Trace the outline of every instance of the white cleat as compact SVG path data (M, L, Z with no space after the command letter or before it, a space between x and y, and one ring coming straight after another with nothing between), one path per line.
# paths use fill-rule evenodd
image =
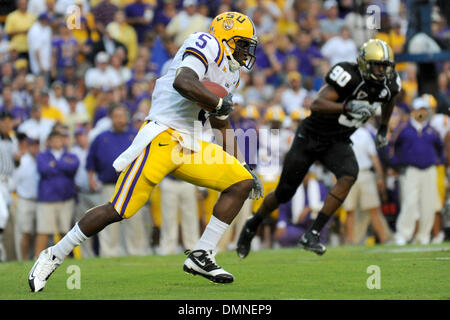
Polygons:
M37 292L43 290L49 277L55 270L63 261L53 255L52 251L52 247L50 247L41 252L35 263L29 273L28 280L29 285L32 292Z
M211 250L206 251L204 250L197 250L193 251L186 251L186 254L188 254L188 258L184 262L183 270L188 273L195 275L200 275L216 283L230 283L234 281L233 275L229 273L222 268L216 264L215 257L216 253Z

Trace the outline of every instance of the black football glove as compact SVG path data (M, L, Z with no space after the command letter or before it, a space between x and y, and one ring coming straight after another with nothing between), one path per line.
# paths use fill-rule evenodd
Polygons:
M375 138L375 144L377 149L380 149L388 145L388 139L386 138L387 130L387 126L385 125L381 125L378 130L377 134Z
M210 113L210 115L215 116L226 116L230 114L234 109L234 105L232 99L233 94L229 93L228 94L226 97L222 98L222 103L220 104L216 107L216 111L212 113Z
M253 187L250 193L249 198L250 199L256 200L260 198L264 197L264 188L262 182L258 176L253 171L248 165L249 164L245 164L244 167L249 171L253 178Z

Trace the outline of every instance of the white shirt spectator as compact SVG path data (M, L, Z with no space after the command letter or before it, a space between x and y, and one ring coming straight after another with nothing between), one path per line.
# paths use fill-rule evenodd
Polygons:
M51 44L52 34L51 27L47 25L42 25L39 20L33 24L33 25L28 32L28 40L29 52L30 68L33 74L37 75L44 71L50 71L51 63ZM36 56L37 52L39 56L39 61Z
M357 48L354 41L351 38L345 39L340 36L336 36L329 39L323 46L321 50L322 55L328 59L331 66L335 65L337 63L346 61L351 62L356 62L357 56Z
M29 0L28 3L27 10L28 12L33 14L37 17L41 14L47 11L47 7L46 0Z
M303 108L303 103L308 94L308 92L305 88L301 88L297 91L295 91L291 88L289 88L284 91L283 92L281 98L281 104L284 110L289 114L296 110Z
M359 166L360 170L364 170L372 168L372 161L370 156L377 155L376 147L373 138L370 133L369 130L364 127L361 127L352 134L350 138L353 144L353 148L357 162Z
M84 149L79 146L80 145L75 145L71 150L71 152L77 156L80 162L80 164L76 173L75 178L75 183L78 188L82 191L85 192L89 192L90 190L89 181L89 177L88 172L86 168L86 162L88 153L88 149Z
M66 98L64 96L58 97L57 98L53 92L50 92L49 97L49 104L57 108L65 115L69 113L70 112L70 108Z
M34 118L30 118L23 122L18 128L18 132L26 134L27 136L39 139L41 149L44 149L47 138L52 129L54 122L53 120L46 118L42 118L38 120Z
M112 67L108 66L103 70L99 68L91 68L87 70L85 77L85 83L88 88L112 88L121 85L121 77Z
M21 158L19 167L15 171L13 177L14 182L16 187L17 193L21 198L32 200L37 199L39 179L40 177L37 169L37 165L36 160L33 156L26 152Z
M83 12L85 13L90 12L90 8L89 1L87 0L57 0L55 4L55 12L60 14L64 16L66 16L70 7L75 5L76 3L79 4L81 3L83 8Z
M448 115L442 114L437 114L433 115L431 120L430 123L431 126L438 131L443 142L445 139L445 137L450 128L450 120Z

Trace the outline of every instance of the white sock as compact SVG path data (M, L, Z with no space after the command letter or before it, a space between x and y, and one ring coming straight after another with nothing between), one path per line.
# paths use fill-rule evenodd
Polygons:
M52 247L53 253L56 257L62 260L77 246L89 238L83 234L79 227L77 223L59 242Z
M209 222L200 239L195 246L194 250L215 250L217 245L224 233L228 229L229 225L221 221L214 216L212 216Z

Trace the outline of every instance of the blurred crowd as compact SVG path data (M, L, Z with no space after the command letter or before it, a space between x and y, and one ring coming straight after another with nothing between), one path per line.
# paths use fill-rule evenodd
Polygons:
M253 19L259 41L256 64L251 72L243 71L234 99L235 109L230 117L233 127L243 134L252 129L259 133L256 152L247 154L264 182L266 194L276 187L284 155L288 150L297 126L310 113L309 106L331 65L343 61L356 62L359 45L373 37L386 41L397 54L403 53L410 38L411 23L410 14L421 5L429 10L429 31L423 30L444 50L449 50L448 4L444 1L396 0L306 0L239 0L19 0L7 2L0 10L0 260L33 258L52 241L57 241L90 208L109 201L118 175L110 165L130 144L152 105L151 97L156 79L165 73L173 57L187 36L194 32L207 30L213 16L228 11L241 11ZM398 63L397 68L402 80L402 91L397 99L389 130L390 145L379 152L374 148L373 137L378 125L379 114L351 137L360 167L360 175L350 195L322 234L323 241L333 245L367 243L439 243L445 240L449 217L447 201L447 165L449 161L449 137L450 61L434 63L437 73L437 91L432 94L421 92L418 78L419 64L406 62ZM211 215L218 192L195 187L168 175L153 193L147 206L131 219L108 227L73 253L75 257L163 254L178 253L193 247ZM334 177L318 164L310 172L292 200L282 206L265 222L253 244L254 249L295 246L297 238L314 220ZM220 245L220 250L233 249L242 224L262 202L248 200ZM368 5L376 5L380 10L379 28L367 28Z

